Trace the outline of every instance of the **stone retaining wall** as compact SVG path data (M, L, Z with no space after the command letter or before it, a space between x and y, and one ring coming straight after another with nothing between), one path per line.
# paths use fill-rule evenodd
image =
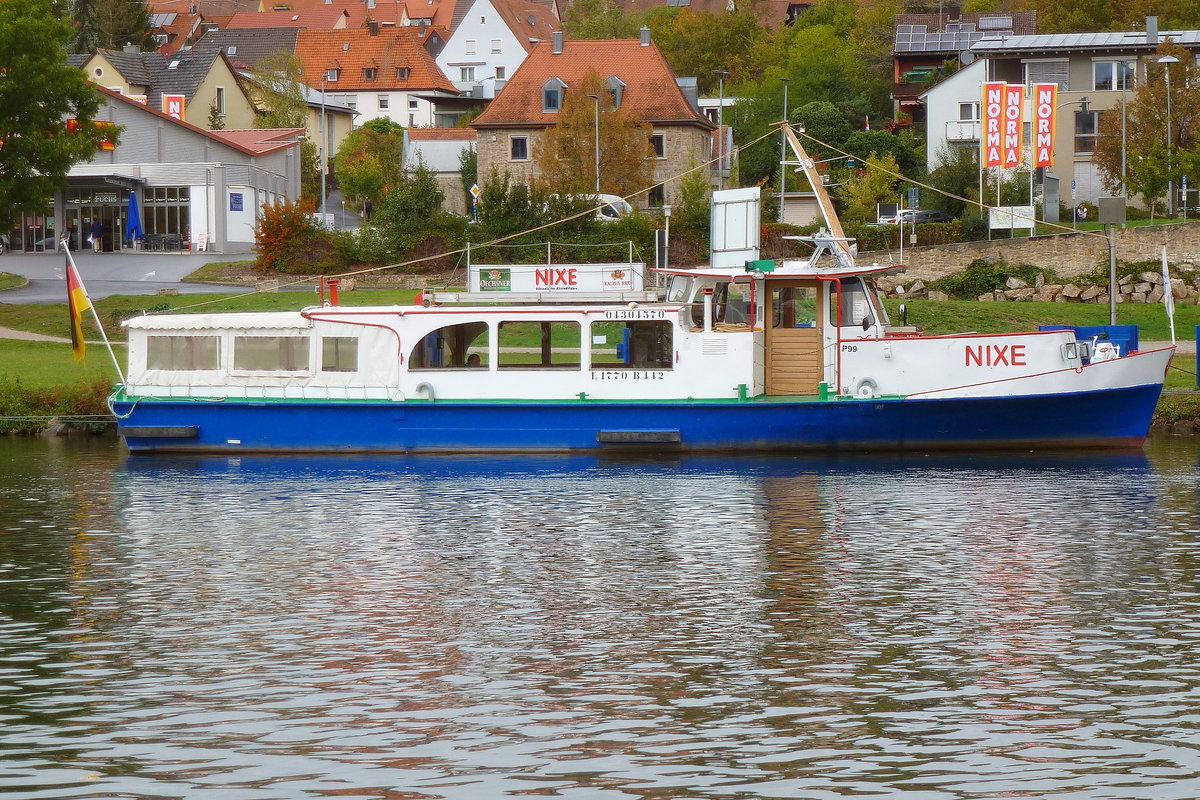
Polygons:
M905 248L903 262L907 267L905 279L929 282L965 269L975 259L1003 260L1011 264L1028 264L1053 269L1061 276L1067 278L1091 271L1098 264L1108 262L1108 243L1101 232L1080 232L1024 238L974 242L928 247ZM1161 246L1166 245L1170 263L1195 268L1200 262L1200 223L1190 222L1167 225L1116 229L1116 258L1129 262L1160 258ZM899 251L875 251L859 253L858 263L896 263L899 259Z

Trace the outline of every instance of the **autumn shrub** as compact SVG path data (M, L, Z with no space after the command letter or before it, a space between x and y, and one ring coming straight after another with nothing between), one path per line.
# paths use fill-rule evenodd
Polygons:
M284 271L286 253L294 252L296 240L317 230L317 225L311 215L316 207L311 201L302 198L298 203L287 201L277 204L263 204L258 227L255 234L257 256L254 267L261 272L276 270Z

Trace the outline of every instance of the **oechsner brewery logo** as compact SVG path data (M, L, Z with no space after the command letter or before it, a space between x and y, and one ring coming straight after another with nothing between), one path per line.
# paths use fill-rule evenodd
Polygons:
M480 278L480 291L509 291L511 287L511 273L509 269L492 268L481 273Z

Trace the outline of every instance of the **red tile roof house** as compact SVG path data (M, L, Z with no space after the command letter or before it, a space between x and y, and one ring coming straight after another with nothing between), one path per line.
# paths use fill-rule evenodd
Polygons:
M619 88L620 104L636 118L651 125L655 156L654 187L630 200L633 205L643 208L677 200L680 174L709 160L714 127L684 95L659 49L650 41L649 30L643 29L640 40L566 41L557 31L549 42L538 43L490 105L470 125L477 131L478 169L481 182L487 180L494 168L498 174L508 173L512 182L532 182L537 176L533 157L540 139L556 121L557 111L545 105L547 90L569 92L592 68ZM561 96L552 99L561 107Z
M405 127L432 126L434 121L432 97L458 95L458 91L438 68L433 58L419 42L417 29L408 25L383 30L376 23L362 28L330 31L302 30L297 35L295 53L303 65L305 82L316 89L323 89L331 99L359 111L359 122L385 116Z

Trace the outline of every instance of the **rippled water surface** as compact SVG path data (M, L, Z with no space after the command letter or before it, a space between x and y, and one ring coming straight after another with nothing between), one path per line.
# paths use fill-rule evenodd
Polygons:
M589 457L255 458L126 458L113 442L33 441L0 439L0 793L31 798L472 798L536 796L590 798L1195 798L1200 796L1199 449L1194 441L1154 441L1143 454L938 456L612 461Z

